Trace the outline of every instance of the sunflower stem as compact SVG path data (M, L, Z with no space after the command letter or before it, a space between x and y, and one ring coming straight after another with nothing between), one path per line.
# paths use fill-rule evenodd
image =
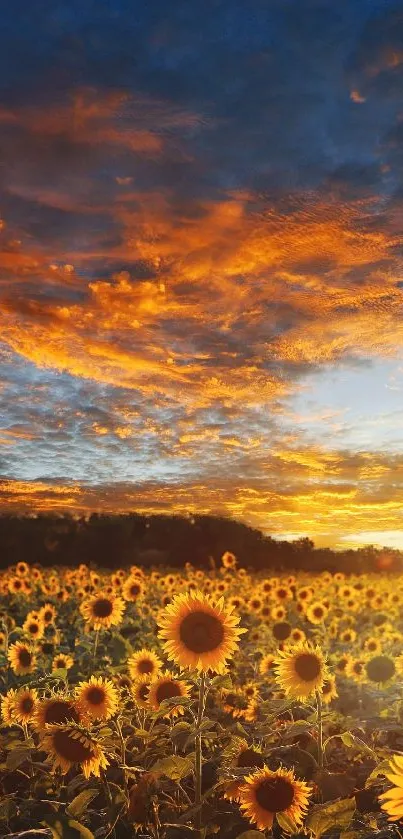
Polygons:
M95 632L94 644L93 657L93 662L95 663L97 651L99 635L100 630L98 628Z
M197 733L195 739L195 805L198 809L195 815L195 824L196 830L201 831L201 809L202 787L202 736L200 728L203 718L205 703L205 674L202 672L199 685L199 693L198 710L196 724Z
M116 728L120 742L121 746L121 753L122 763L125 767L126 763L126 749L125 742L122 731L119 718L117 717L115 721ZM123 768L123 774L125 790L126 795L128 800L129 798L128 782L127 775L126 770L127 769Z
M318 765L319 769L323 769L324 761L323 738L323 731L322 708L322 703L320 691L316 691L317 715L318 739Z

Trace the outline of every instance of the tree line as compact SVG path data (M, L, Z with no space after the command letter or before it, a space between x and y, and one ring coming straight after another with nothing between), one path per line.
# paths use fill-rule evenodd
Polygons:
M236 520L208 515L192 516L123 514L113 515L93 513L82 517L66 515L42 514L24 516L0 515L0 567L4 568L21 560L46 566L59 565L75 566L85 563L107 568L123 567L138 564L146 567L165 566L178 568L189 562L196 567L211 567L212 563L219 564L223 553L228 550L236 554L240 566L261 571L309 570L313 572L342 570L347 573L403 571L403 552L366 546L356 550L335 551L329 548L316 548L312 540L306 537L293 542L277 540Z

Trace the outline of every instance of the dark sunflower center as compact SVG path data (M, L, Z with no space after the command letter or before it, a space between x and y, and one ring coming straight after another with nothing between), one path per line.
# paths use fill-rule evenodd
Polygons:
M262 768L264 765L264 759L261 753L256 751L252 748L248 748L243 750L239 755L237 761L237 766L241 768L246 767L253 767Z
M154 669L154 665L152 661L149 659L143 659L141 660L140 660L137 666L139 673L143 674L147 674L152 673Z
M276 639L281 641L286 640L289 636L291 632L291 628L290 624L286 621L282 621L274 624L272 629L273 635Z
M317 618L321 618L323 615L323 609L320 607L315 607L314 612L314 616Z
M277 592L277 596L279 599L283 599L287 597L287 591L284 589L279 589Z
M65 659L57 659L56 662L56 667L62 669L64 668L66 663L64 660Z
M29 624L28 629L29 633L33 635L37 634L39 630L39 625L35 623L31 623L33 624Z
M320 661L318 659L314 654L308 653L302 653L296 657L294 667L299 678L308 682L318 677L320 673L321 669Z
M169 681L171 682L166 682L159 685L156 691L156 697L158 704L165 700L179 696L181 696L180 688L175 682Z
M75 722L79 722L79 715L71 703L61 700L56 700L47 707L45 714L45 723L54 724L71 721Z
M79 740L73 738L72 734L66 731L56 731L53 735L53 743L54 749L57 755L73 763L79 763L89 759L93 756L94 753L91 748L83 743Z
M137 584L132 584L130 588L130 592L132 596L138 596L141 590L139 585Z
M21 588L22 584L20 580L16 580L14 584L14 587L17 589Z
M45 622L49 622L51 621L53 616L52 613L53 612L47 611L44 614L44 618Z
M100 618L104 618L109 617L112 613L113 609L113 605L109 599L105 598L98 598L93 605L93 612L94 616Z
M256 799L258 804L265 810L270 813L281 812L289 808L294 800L294 789L291 783L283 777L274 777L263 780L256 789Z
M224 630L221 621L213 615L202 611L194 611L187 615L182 621L180 627L180 638L184 645L190 650L195 653L205 653L210 652L218 648L224 639Z
M259 608L261 604L259 600L255 599L251 601L251 605L253 609L257 609Z
M372 681L377 682L383 682L387 681L395 675L396 669L394 662L389 657L380 655L373 658L368 662L366 664L366 670L368 678Z
M31 653L27 650L23 649L19 651L19 662L22 667L28 667L31 665L32 657Z
M88 702L92 705L98 705L102 704L105 699L105 694L104 690L95 686L88 689L86 693L86 698Z
M30 713L32 710L34 706L34 702L32 698L33 697L28 696L23 699L23 700L21 704L21 708L24 714L25 713Z

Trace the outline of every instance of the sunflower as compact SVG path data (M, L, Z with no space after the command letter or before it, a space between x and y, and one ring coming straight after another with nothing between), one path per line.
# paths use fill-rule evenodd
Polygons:
M146 648L142 648L141 650L135 653L129 658L127 663L129 672L132 679L135 680L143 675L147 675L151 678L155 676L160 671L162 666L162 662L154 652Z
M272 632L273 636L276 641L285 641L290 637L292 630L291 624L287 621L277 621L272 626Z
M245 770L245 775L248 770L255 769L262 769L265 765L264 757L261 751L249 745L246 740L240 738L236 738L227 753L228 760L224 762L226 770L234 774L240 770ZM237 777L227 785L224 795L224 798L231 801L238 801L240 788L244 783L244 777Z
M228 551L227 551L222 555L221 560L222 564L224 568L231 569L235 568L237 563L237 560L236 555Z
M23 687L17 691L13 700L13 711L15 719L18 723L26 724L32 721L36 708L38 699L38 695L36 689L31 689Z
M42 622L46 625L54 623L57 616L57 610L52 604L46 603L40 610L39 615Z
M322 702L326 705L330 704L333 699L338 697L338 694L336 686L336 680L334 675L329 674L325 680L322 686L321 692L321 696Z
M346 644L353 644L357 637L357 635L356 631L351 628L349 628L340 633L339 639L341 643Z
M82 720L82 715L76 703L71 699L63 694L55 694L49 698L44 698L37 703L33 720L33 726L39 732L45 732L48 725L62 724L67 723L78 723Z
M319 601L308 604L305 615L311 624L318 625L322 624L325 620L328 614L328 610L324 604Z
M14 713L14 709L15 699L17 692L15 689L10 689L5 695L0 697L1 709L1 717L4 723L11 726L15 722Z
M365 665L366 663L364 659L354 658L351 657L346 666L345 670L345 674L350 678L357 682L363 682L365 679Z
M395 786L385 792L378 797L381 804L382 809L387 813L389 817L388 821L396 821L403 818L403 755L393 755L389 763L389 767L390 771L385 774L388 780L392 782Z
M36 665L36 657L32 648L32 647L25 643L21 642L16 642L15 644L11 645L8 651L8 659L13 672L17 675L25 675L34 672Z
M144 709L149 709L149 702L148 702L150 686L150 678L146 675L139 678L133 683L131 687L130 692L137 706Z
M280 585L272 589L272 595L273 599L278 601L278 602L282 603L293 598L293 594L289 586Z
M238 627L240 618L234 615L230 607L225 608L223 597L215 604L205 595L199 592L188 594L177 594L160 619L159 637L165 641L164 649L170 660L185 668L193 668L201 671L210 670L220 673L225 671L227 661L237 649L240 635L247 631Z
M276 660L276 655L268 653L261 660L259 666L259 671L261 675L265 676L269 675L274 678L273 666Z
M122 619L125 608L125 604L122 598L114 595L108 595L102 592L100 592L81 602L80 610L85 620L88 624L92 625L95 630L103 629L107 629L114 625L120 624Z
M48 727L45 735L40 743L41 750L47 752L52 763L52 770L53 774L59 767L63 776L73 767L79 767L87 780L91 774L99 777L101 768L106 769L109 762L101 746L90 733L72 724L63 724L61 725L52 725Z
M247 681L242 688L242 692L249 701L257 697L259 693L259 688L255 681Z
M64 669L68 670L74 666L74 660L72 656L67 654L59 653L53 658L52 665L52 672L56 671L60 669Z
M303 700L308 698L312 693L322 688L324 680L328 675L324 654L319 647L303 642L285 651L279 651L276 661L276 680L288 696Z
M19 561L16 566L16 574L23 577L29 574L29 567L27 563L23 561Z
M377 655L365 662L365 672L368 680L377 684L382 684L391 680L396 674L396 666L394 660L390 656L384 655Z
M118 694L113 684L110 680L99 677L91 676L89 681L81 682L76 686L75 693L78 706L82 712L95 720L106 720L113 716L116 712L118 707Z
M292 630L289 637L290 638L290 642L295 645L296 644L306 640L306 635L304 631L298 627L297 627L293 629Z
M24 631L25 635L29 636L32 640L36 640L42 638L44 633L44 625L42 621L32 617L28 617L24 622L22 627Z
M178 704L169 709L164 716L168 718L172 718L184 713L183 707L180 703L180 699L189 696L190 690L190 685L184 681L178 679L172 675L169 671L166 671L151 682L149 687L148 700L151 707L157 711L164 700L178 698Z
M223 710L227 713L231 714L234 719L241 718L245 718L245 715L249 706L254 700L252 697L249 701L248 699L240 688L233 688L232 690L223 690Z
M277 622L281 622L285 620L287 613L285 607L282 605L276 605L271 608L271 610L270 614L272 619Z
M11 594L25 594L24 580L19 577L15 576L10 579L8 583L8 589Z
M259 830L271 829L276 815L280 813L287 817L298 826L302 825L303 818L306 812L311 791L308 785L303 781L297 780L292 770L288 770L281 768L273 771L265 767L246 777L245 782L239 789L240 807L251 823L256 825Z
M128 601L135 602L144 596L145 591L145 587L141 580L136 576L130 576L124 583L122 589L122 594L125 600Z

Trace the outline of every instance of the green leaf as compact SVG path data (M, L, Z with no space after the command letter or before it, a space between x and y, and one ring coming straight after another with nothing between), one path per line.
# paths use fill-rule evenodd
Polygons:
M21 764L30 759L31 755L31 750L32 749L23 744L8 753L6 760L6 767L9 771L13 771L18 768Z
M339 735L344 745L350 748L355 746L356 745L354 737L350 731L346 731Z
M113 664L119 664L128 658L132 652L132 647L128 640L118 633L115 633L108 644L107 650L112 659Z
M232 682L231 678L229 674L222 674L214 677L211 682L211 686L217 689L224 690L231 690L232 686Z
M295 834L300 832L298 827L294 820L290 817L284 813L278 812L280 813L276 813L276 818L278 823L283 830L287 833L291 834Z
M152 766L150 771L162 774L172 780L178 781L190 774L194 768L194 759L192 754L184 757L177 755L164 758L158 761Z
M356 802L354 797L350 798L340 799L338 801L315 806L306 819L305 827L314 835L315 839L319 839L325 832L334 827L344 828L348 828L355 812L356 806Z
M80 818L85 811L88 805L98 794L98 789L86 789L78 794L70 803L66 809L66 814L75 818Z
M391 766L390 768L390 763L389 759L385 759L376 766L368 777L365 783L365 787L366 789L371 786L374 781L375 781L381 776L386 774L386 772L390 772Z
M52 671L52 678L57 679L59 679L66 682L68 670L64 668L61 668L56 670Z

